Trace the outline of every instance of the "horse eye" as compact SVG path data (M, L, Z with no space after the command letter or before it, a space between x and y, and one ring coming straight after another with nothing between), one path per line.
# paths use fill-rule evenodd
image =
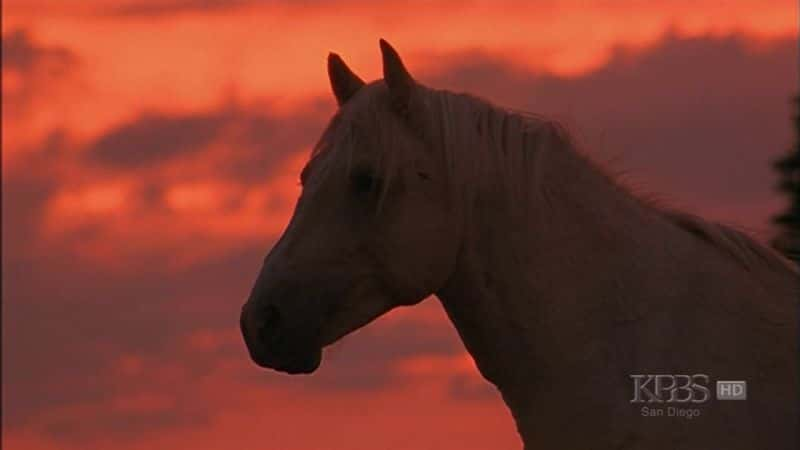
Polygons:
M354 191L359 194L365 194L371 192L376 189L379 183L377 178L370 172L366 170L358 170L352 176L352 183Z

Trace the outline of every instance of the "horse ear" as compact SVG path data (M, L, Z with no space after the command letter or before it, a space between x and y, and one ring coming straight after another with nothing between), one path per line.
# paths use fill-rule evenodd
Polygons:
M407 70L395 49L384 39L380 39L380 46L382 54L384 80L388 87L394 101L401 106L407 106L413 86L415 82Z
M351 71L340 57L334 53L330 53L328 57L327 67L329 78L333 92L339 106L343 105L349 99L365 84L360 78Z

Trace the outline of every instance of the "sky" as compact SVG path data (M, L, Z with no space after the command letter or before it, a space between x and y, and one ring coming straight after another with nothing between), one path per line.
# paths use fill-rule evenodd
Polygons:
M291 377L258 368L250 362L238 329L238 314L266 254L287 223L299 190L298 173L335 108L324 67L328 51L336 51L364 79L380 78L379 37L393 43L416 78L428 86L475 93L495 103L552 117L567 125L586 153L635 190L674 206L740 228L765 241L775 233L768 220L785 206L769 163L784 154L792 143L790 98L798 91L797 9L793 0L550 1L524 2L416 2L197 0L4 0L2 8L2 442L7 449L250 449L291 450L520 449L512 418L494 388L482 380L436 299L391 313L326 350L322 368L310 376Z

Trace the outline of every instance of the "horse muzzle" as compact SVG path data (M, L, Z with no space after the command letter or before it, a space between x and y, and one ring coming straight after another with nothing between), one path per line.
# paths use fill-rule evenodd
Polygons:
M299 335L290 328L286 326L286 322L278 308L273 305L257 308L249 302L242 309L240 320L241 331L251 359L259 366L290 374L308 374L314 372L319 366L321 362L322 350L316 339Z

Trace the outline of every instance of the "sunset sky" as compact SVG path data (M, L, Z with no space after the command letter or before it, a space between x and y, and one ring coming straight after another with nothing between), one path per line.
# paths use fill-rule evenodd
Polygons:
M238 330L238 314L263 259L287 223L299 190L298 173L335 107L324 66L328 51L336 51L364 79L380 78L379 37L394 44L417 79L430 86L478 94L498 104L548 115L565 123L587 152L636 189L677 207L747 230L764 241L774 234L768 218L785 207L769 164L792 144L790 97L798 91L797 10L795 0L543 1L514 2L464 1L419 2L200 0L4 0L2 30L2 443L5 449L249 449L292 450L521 449L511 417L494 389L481 379L435 298L390 314L327 350L321 369L311 376L287 377L252 365Z

